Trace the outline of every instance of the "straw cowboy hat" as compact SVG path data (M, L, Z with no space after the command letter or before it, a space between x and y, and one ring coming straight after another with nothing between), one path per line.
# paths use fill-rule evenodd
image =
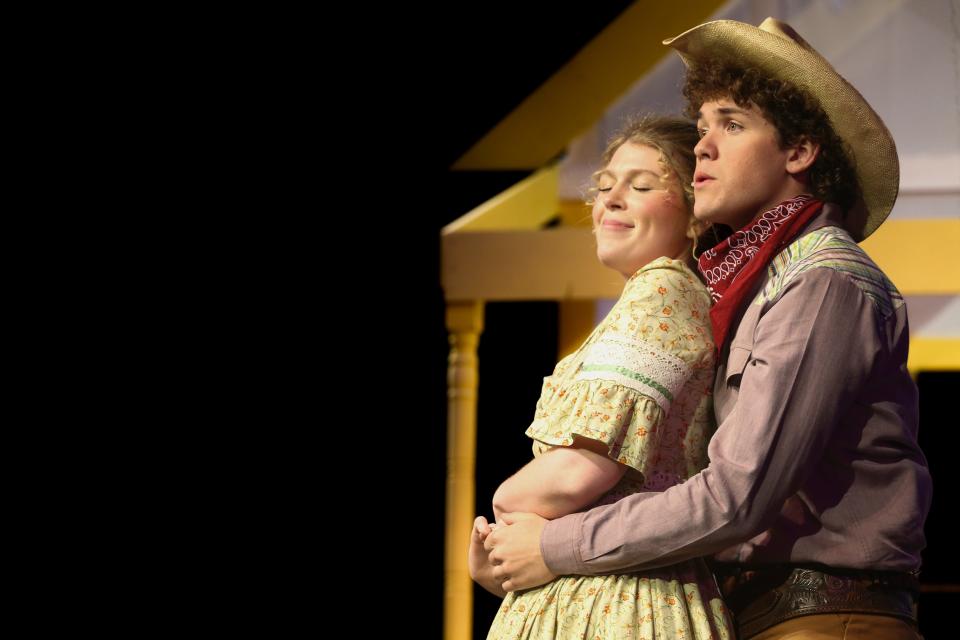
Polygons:
M690 66L700 60L719 58L733 61L743 66L755 67L776 78L788 81L812 95L821 105L837 135L845 142L852 154L851 160L860 182L862 196L848 213L845 225L855 240L861 241L877 229L889 214L897 198L899 186L899 162L893 138L881 119L856 89L851 85L789 25L773 18L767 18L757 27L737 21L722 20L705 23L662 42L678 51L685 64Z

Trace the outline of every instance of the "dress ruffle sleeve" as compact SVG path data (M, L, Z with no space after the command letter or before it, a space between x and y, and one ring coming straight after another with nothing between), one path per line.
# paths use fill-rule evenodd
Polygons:
M709 330L709 300L702 286L682 263L663 258L638 271L627 283L620 299L595 332L561 371L545 378L534 419L525 433L535 440L533 453L538 454L551 446L570 446L577 435L606 443L611 458L644 474L656 464L660 449L661 425L693 373L703 367L712 367L712 343Z

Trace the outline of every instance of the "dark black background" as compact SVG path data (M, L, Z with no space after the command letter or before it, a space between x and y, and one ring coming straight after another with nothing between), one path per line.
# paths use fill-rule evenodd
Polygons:
M396 567L397 581L384 575L397 611L416 611L416 630L424 637L441 637L443 614L444 495L446 478L446 363L448 348L439 275L439 229L527 175L528 171L450 172L449 166L573 56L630 3L622 2L602 3L576 15L556 15L556 8L532 7L484 8L476 13L447 7L430 16L431 26L408 27L394 34L390 70L377 74L381 95L373 120L385 122L387 148L391 148L386 183L393 187L384 200L392 209L380 214L398 220L396 236L378 242L387 261L377 261L390 280L393 312L376 329L390 327L397 340L385 347L401 375L387 395L403 407L389 424L389 447L394 472L387 481L393 492L371 523L375 531L385 520L413 530ZM530 421L542 381L556 363L557 303L488 303L485 310L485 329L479 345L480 377L478 416L477 511L492 517L489 506L496 485L530 458L530 443L523 433ZM475 637L484 638L499 601L478 587L475 591ZM380 544L381 536L371 535L371 546Z
M364 500L368 530L354 532L364 537L371 576L376 576L373 601L386 601L398 620L413 615L417 637L441 637L443 618L444 495L446 484L446 372L448 349L440 275L440 228L529 174L525 171L451 172L448 167L561 67L630 3L620 1L599 4L564 15L554 6L485 6L476 10L445 7L417 17L404 10L397 30L379 28L375 37L381 56L365 65L367 119L356 124L357 167L374 167L381 181L364 183L372 190L367 201L357 201L362 210L381 219L388 230L370 239L370 281L376 283L383 312L362 320L362 331L373 339L371 365L384 376L377 402L393 404L394 414L376 425L384 439L376 444L373 461L385 456L384 475ZM530 443L523 434L532 417L542 381L556 363L557 303L487 303L484 330L479 344L480 376L478 418L477 511L492 517L489 506L495 486L530 458ZM475 637L484 638L499 601L478 587L475 591Z

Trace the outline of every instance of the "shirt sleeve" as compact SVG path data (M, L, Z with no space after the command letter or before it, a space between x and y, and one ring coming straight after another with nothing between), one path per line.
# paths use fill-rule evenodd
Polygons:
M827 268L815 268L796 277L768 307L756 326L752 348L730 354L728 374L740 376L739 397L734 408L717 430L709 446L710 464L704 471L662 493L634 494L616 503L549 521L540 540L544 560L553 573L591 575L646 570L713 553L752 537L771 525L784 501L800 487L824 448L846 406L852 402L884 345L876 327L877 314L870 299L847 277Z

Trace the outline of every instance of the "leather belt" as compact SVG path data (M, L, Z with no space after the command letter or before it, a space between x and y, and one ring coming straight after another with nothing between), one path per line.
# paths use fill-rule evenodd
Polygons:
M734 614L741 640L746 640L770 627L795 617L828 613L859 613L892 616L908 620L916 626L916 601L919 591L919 583L914 573L852 570L818 566L770 565L749 568L738 565L713 564L713 568L727 604Z

